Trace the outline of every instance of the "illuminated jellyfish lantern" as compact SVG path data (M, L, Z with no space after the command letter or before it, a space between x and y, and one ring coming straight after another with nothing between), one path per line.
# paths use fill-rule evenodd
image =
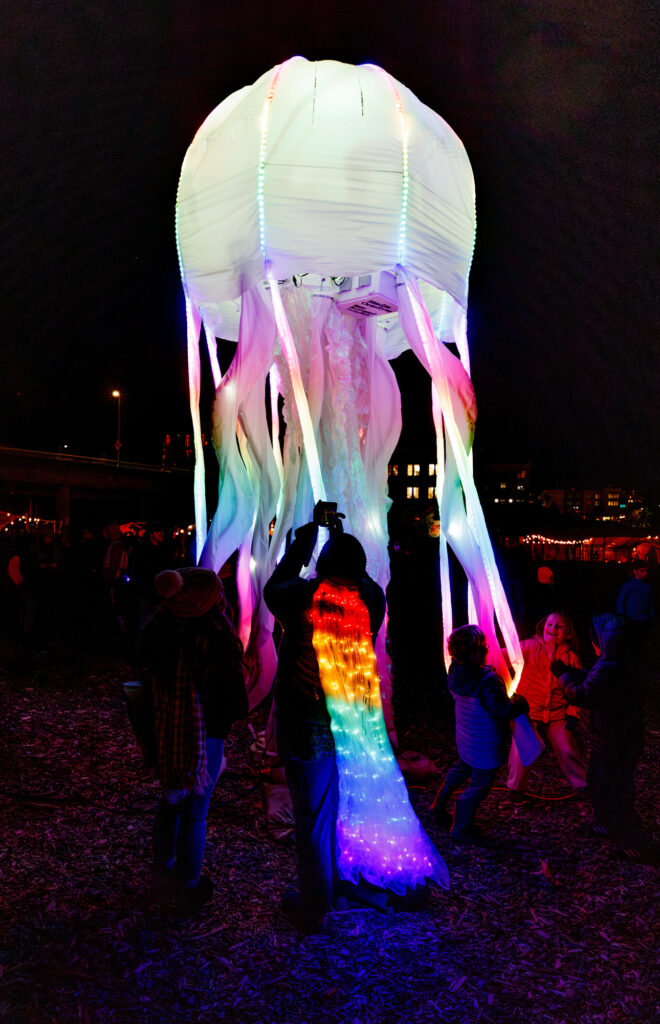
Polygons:
M262 589L283 551L287 532L309 520L316 500L331 499L346 516L345 529L360 538L367 552L369 573L385 588L389 580L387 467L401 430L401 396L389 361L410 347L430 375L437 444L437 491L440 513L439 547L444 637L452 630L448 544L468 575L470 621L479 623L488 638L493 662L501 660L496 624L516 671L523 661L473 481L470 451L476 413L466 334L467 282L475 234L474 183L464 146L445 122L380 67L292 58L227 98L206 118L188 150L182 168L176 208L177 240L187 307L190 390L196 454L195 488L198 560L217 571L236 550L241 634L253 667L252 705L268 692L275 668L271 617L262 601ZM204 332L216 387L211 434L219 463L219 499L208 536L200 416L200 337ZM376 649L386 720L389 675L382 628ZM215 338L238 342L233 360L223 378L218 362Z

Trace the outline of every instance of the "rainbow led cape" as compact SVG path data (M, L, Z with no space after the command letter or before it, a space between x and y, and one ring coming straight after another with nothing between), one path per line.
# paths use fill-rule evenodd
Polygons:
M312 608L313 642L333 733L339 782L339 802L337 822L337 863L340 876L357 884L360 877L373 884L400 893L432 879L445 887L449 885L446 865L423 829L409 802L405 783L391 749L383 717L376 661L371 638L369 614L356 589L325 580L316 589Z
M497 669L504 674L496 621L513 665L522 667L520 646L503 591L473 479L470 453L476 414L466 335L467 284L475 233L474 184L466 151L448 124L381 68L293 57L224 100L203 123L184 158L177 199L176 232L187 309L190 394L197 457L195 487L198 556L204 565L218 569L238 549L239 629L254 669L251 697L254 704L269 691L275 667L271 617L262 602L262 589L282 552L287 531L309 521L317 499L333 499L346 515L346 529L361 540L367 553L369 574L385 589L389 580L387 470L401 430L401 396L389 361L410 347L428 372L437 440L437 494L441 523L439 546L444 636L453 628L447 547L451 546L468 576L471 620L485 631ZM221 472L218 502L208 536L199 401L201 381L200 336L204 331L215 387L212 434ZM347 284L377 287L385 279L391 283L391 307L348 312L343 301ZM376 648L387 727L389 678L382 627ZM223 378L217 361L216 337L238 342L233 362Z

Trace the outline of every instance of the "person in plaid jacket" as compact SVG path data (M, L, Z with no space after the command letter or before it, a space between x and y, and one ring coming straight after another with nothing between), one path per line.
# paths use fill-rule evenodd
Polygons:
M155 589L164 600L142 634L141 649L146 681L152 694L158 775L164 792L156 812L153 835L154 895L179 894L191 904L204 903L212 896L213 886L209 877L200 875L206 840L206 819L212 792L222 769L224 742L234 721L248 714L248 700L245 688L242 645L225 610L226 604L221 581L213 571L197 567L163 571L155 577Z

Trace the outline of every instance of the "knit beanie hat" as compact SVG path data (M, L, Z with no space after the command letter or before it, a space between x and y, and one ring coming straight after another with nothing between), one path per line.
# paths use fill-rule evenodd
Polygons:
M197 567L191 567L178 570L165 570L156 575L154 582L155 590L164 600L164 605L174 616L182 618L195 618L203 615L217 604L224 611L225 604L223 587L216 573L211 570Z
M355 536L349 534L339 533L331 536L322 549L318 557L316 567L316 574L318 578L325 579L332 577L357 581L365 574L367 561L364 549Z

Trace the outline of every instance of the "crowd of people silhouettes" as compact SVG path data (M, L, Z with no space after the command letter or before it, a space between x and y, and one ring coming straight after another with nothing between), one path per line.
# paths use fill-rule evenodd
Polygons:
M96 614L109 632L124 638L141 672L145 698L151 707L152 764L163 789L153 828L153 892L159 897L174 895L193 908L209 900L213 885L202 869L209 802L222 769L224 744L233 723L248 714L243 651L220 577L213 571L193 566L189 550L180 538L176 544L160 522L149 523L142 536L126 535L116 522L109 522L98 539L84 530L75 546L22 533L6 548L8 585L15 595L15 617L19 632L27 641L38 629L53 573L70 571L77 580L85 579L80 616ZM524 665L517 691L489 665L485 634L474 623L457 627L447 639L451 661L447 681L455 712L457 758L449 767L433 805L435 826L460 845L484 841L474 820L506 763L506 787L514 805L535 801L527 786L534 767L511 740L514 721L527 718L540 748L549 747L576 798L591 806L593 834L612 840L622 857L657 864L657 850L635 807L635 770L643 749L643 695L639 663L655 615L647 562L637 560L619 593L615 612L594 615L590 629L594 655L589 668L583 667L572 619L558 607L547 607L532 636L521 640ZM280 626L279 660L274 691L277 750L290 793L298 858L299 889L285 892L281 910L303 932L322 931L326 913L350 899L385 907L390 896L371 884L346 885L337 868L338 785L335 734L319 669L319 649L314 621L316 593L324 581L343 588L364 610L373 642L386 614L385 592L367 575L365 551L357 538L334 528L318 556L314 576L303 572L317 543L318 520L298 529L264 589L264 600ZM554 581L546 574L537 580L546 597ZM420 892L410 894L407 905L420 905ZM335 639L341 639L342 615L340 607Z

